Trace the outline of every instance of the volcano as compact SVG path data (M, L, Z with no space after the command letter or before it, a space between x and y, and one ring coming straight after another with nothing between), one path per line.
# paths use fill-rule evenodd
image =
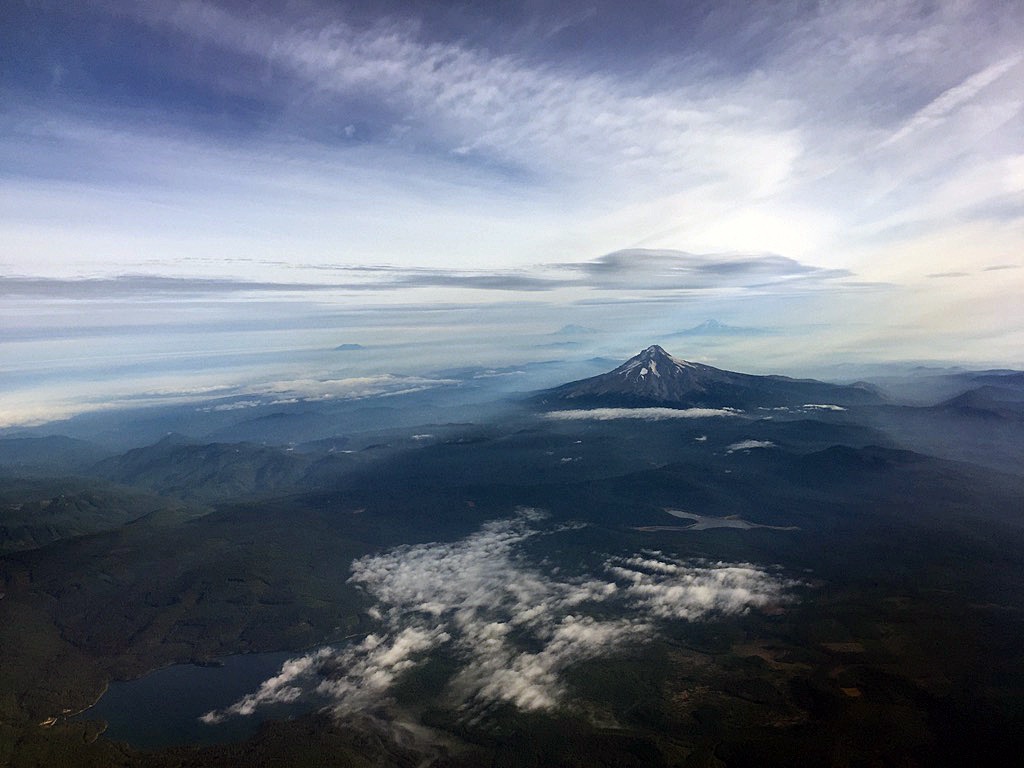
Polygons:
M539 393L536 399L542 403L584 407L638 407L649 406L741 408L823 405L847 406L881 403L881 396L867 384L838 385L810 379L797 379L774 375L754 375L728 371L674 357L657 345L652 345L610 372L570 383Z

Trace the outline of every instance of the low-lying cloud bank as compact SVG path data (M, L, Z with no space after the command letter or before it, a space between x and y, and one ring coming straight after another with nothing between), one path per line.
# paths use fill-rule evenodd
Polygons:
M261 388L253 387L252 391L265 395L276 395L280 397L308 401L339 399L363 399L373 397L401 395L444 386L454 386L459 384L458 380L429 378L417 376L388 374L344 378L300 379L274 382ZM274 402L290 402L286 398Z
M333 400L356 400L404 395L447 386L457 386L460 382L454 379L442 379L390 374L381 374L370 376L339 378L315 378L284 380L239 388L229 397L244 397L248 399L234 400L196 407L199 412L218 412L240 410L269 405L284 405L302 402L319 402ZM188 399L187 392L180 395L170 391L162 395L168 402L177 398Z
M605 408L551 411L544 414L546 419L567 421L574 420L595 420L602 421L624 419L633 419L654 421L672 419L688 419L735 416L740 416L743 412L732 408L697 408L679 409L663 407L649 407L647 408Z
M515 518L487 523L476 533L460 541L406 546L354 561L351 579L375 600L370 614L380 622L380 630L349 646L321 649L285 663L279 673L230 707L204 715L203 720L214 725L232 715L248 716L264 705L293 702L307 697L325 702L340 716L388 702L391 688L405 672L423 663L433 651L442 651L459 663L443 694L451 705L474 717L495 705L510 704L522 710L545 710L570 703L562 672L579 661L613 654L627 645L652 640L665 620L702 620L714 615L730 615L784 601L794 583L755 565L682 561L657 551L605 559L598 574L566 576L554 565L531 562L521 547L527 540L567 529L542 526L543 515L526 509Z
M730 444L726 449L726 453L730 453L753 449L763 449L776 447L774 442L749 439Z

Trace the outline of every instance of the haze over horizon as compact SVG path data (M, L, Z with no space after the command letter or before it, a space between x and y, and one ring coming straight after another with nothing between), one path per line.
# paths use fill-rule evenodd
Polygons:
M1024 368L1024 43L1024 7L1000 2L795 3L659 3L374 3L90 2L67 4L14 1L1 11L0 46L6 53L0 88L0 379L5 391L0 426L38 423L109 405L236 392L387 392L444 378L433 373L458 364L489 366L598 355L625 356L656 342L680 357L756 373L816 374L836 365L916 361ZM710 317L731 327L729 334L685 335Z

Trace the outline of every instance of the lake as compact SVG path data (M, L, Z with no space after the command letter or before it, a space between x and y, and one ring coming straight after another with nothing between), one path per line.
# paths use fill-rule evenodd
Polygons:
M186 744L215 744L241 740L253 734L264 720L286 718L312 709L314 705L306 703L260 708L259 713L248 717L232 717L219 724L207 725L198 718L210 710L224 708L257 689L262 682L278 673L283 662L302 654L286 652L257 654L243 654L225 657L215 666L180 664L162 668L133 681L111 683L107 691L94 706L79 714L76 719L105 720L109 724L104 736L144 749Z

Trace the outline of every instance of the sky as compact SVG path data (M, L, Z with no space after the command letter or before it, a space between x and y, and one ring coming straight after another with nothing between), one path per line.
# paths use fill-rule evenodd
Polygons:
M596 333L589 346L614 354L664 340L709 318L758 332L666 347L679 356L761 373L812 371L830 361L935 360L980 365L1024 366L1024 5L1014 2L163 2L9 0L0 7L0 382L18 404L0 415L0 425L67 411L70 390L95 402L141 388L175 387L201 369L213 387L256 375L259 365L237 365L219 378L202 366L175 369L172 362L207 344L210 357L239 351L333 348L336 343L413 344L430 325L440 365L449 338L541 336L576 323ZM131 376L118 376L109 361L147 354Z

